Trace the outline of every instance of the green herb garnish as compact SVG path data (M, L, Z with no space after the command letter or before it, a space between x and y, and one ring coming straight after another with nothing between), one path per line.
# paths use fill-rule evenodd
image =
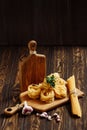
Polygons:
M54 75L50 76L47 76L46 79L47 84L48 83L53 87L55 87L55 79Z

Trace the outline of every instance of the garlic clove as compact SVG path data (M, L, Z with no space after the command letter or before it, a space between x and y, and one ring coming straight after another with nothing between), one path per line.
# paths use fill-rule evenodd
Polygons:
M61 120L61 119L58 113L54 113L52 117L53 118L58 122L62 121Z
M48 118L48 116L47 112L42 112L42 114L40 114L40 117L43 117Z
M40 114L41 113L36 113L36 116L40 117L43 118L41 117L48 119L50 121L54 119L57 121L55 122L60 122L61 120L61 119L58 113L54 113L52 117L50 114L49 116L47 112L43 112Z
M57 117L59 115L56 113L54 113L52 117Z
M47 119L50 121L52 120L52 117L49 115Z

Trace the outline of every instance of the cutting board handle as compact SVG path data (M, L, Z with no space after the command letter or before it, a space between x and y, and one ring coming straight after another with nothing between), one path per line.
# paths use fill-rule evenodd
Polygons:
M5 108L4 113L5 115L10 116L14 114L18 111L22 109L24 105L24 102L21 103L14 106ZM26 96L28 92L29 91L25 91L25 92L20 94L20 98L25 97L26 97Z
M17 112L17 111L22 109L24 104L25 103L20 103L22 104L17 104L16 106L5 108L4 112L6 116L7 115L10 116Z
M29 51L32 52L30 51L35 52L37 47L37 42L33 40L31 40L28 44Z

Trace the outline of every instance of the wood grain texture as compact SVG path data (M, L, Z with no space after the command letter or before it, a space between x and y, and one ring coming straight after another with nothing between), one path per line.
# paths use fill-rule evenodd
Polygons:
M36 1L34 0L30 0L22 1L24 0L14 1L10 0L8 1L4 0L0 0L0 45L25 45L29 40L34 39L37 41L38 41L39 45L65 45L87 45L87 39L86 35L87 31L87 20L86 16L87 14L86 1L83 1L79 0L79 2L70 0L63 0L63 2L60 0L46 0L42 1L40 0Z
M37 84L43 81L45 76L46 76L46 59L45 55L35 54L31 54L33 55L30 55L20 64L19 69L19 80L21 87L21 92L26 91L28 89L28 85L33 84L31 83Z
M80 118L73 117L71 113L71 107L69 102L48 112L51 115L56 112L58 112L59 113L61 118L61 122L57 124L55 120L50 121L36 117L35 113L29 116L22 116L21 111L10 117L6 117L3 113L3 111L6 107L15 105L16 104L20 102L19 98L20 90L20 86L18 85L14 85L18 68L18 63L20 59L21 56L26 55L27 55L27 48L22 46L16 47L17 46L13 46L11 47L0 47L0 129L3 130L25 130L23 129L30 130L78 130L86 130L87 128L87 102L87 48L85 47L71 47L65 46L67 47L61 46L62 47L57 46L51 47L47 46L38 46L38 48L37 52L41 54L45 54L47 58L47 74L49 74L52 72L59 72L60 76L66 80L69 77L73 74L75 75L76 81L76 86L86 94L83 98L79 99L81 105L82 113L82 117Z

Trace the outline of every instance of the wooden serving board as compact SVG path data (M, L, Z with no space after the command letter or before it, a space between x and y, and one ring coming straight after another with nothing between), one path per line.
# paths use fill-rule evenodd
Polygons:
M28 91L24 91L26 92L23 92L20 94L20 98L21 102L27 101L28 105L32 106L35 110L42 112L50 110L59 106L65 103L69 100L69 96L65 97L67 98L57 99L50 103L46 103L42 101L38 100L40 99L36 100L30 99L28 95ZM84 94L83 92L78 89L77 88L77 93L78 97L82 97Z
M28 85L33 84L31 83L36 84L43 82L44 78L46 75L46 56L41 54L37 54L36 52L36 48L37 44L36 41L33 40L29 42L28 45L29 50L30 54L19 63L19 70L18 77L20 85L20 89L22 93L23 92L27 91L28 87Z

